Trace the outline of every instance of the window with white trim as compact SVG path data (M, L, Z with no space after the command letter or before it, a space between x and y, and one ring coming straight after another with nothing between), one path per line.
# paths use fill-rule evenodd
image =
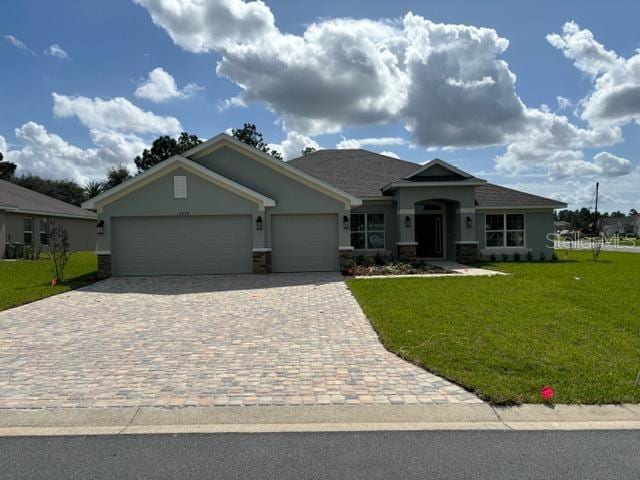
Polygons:
M385 249L385 227L384 214L380 213L352 213L350 222L351 226L351 245L356 249Z
M31 244L33 240L33 219L30 217L23 217L23 242L26 244Z
M525 237L524 214L489 214L485 215L485 238L487 247L522 247L525 243Z
M49 224L48 219L44 218L40 218L39 223L39 236L40 244L43 245L48 245L49 231Z

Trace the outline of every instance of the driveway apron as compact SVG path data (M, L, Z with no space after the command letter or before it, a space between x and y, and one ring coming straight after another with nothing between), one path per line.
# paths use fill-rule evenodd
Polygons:
M339 274L327 273L202 276L185 277L115 278L0 313L0 408L147 406L310 405L416 404L421 403L482 403L478 398L458 386L402 360L384 348Z

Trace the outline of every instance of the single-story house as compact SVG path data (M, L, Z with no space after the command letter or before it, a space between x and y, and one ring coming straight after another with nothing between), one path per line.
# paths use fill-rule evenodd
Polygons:
M571 230L571 223L566 221L555 221L554 224L554 228L557 233L565 233Z
M611 217L604 219L602 230L606 236L617 235L626 235L630 234L640 236L640 214L637 215L621 217Z
M93 251L96 247L96 213L61 201L6 181L0 179L0 258L4 258L7 244L38 245L46 252L49 247L49 231L52 221L65 227L69 235L71 251Z
M567 207L565 203L490 184L438 159L421 165L362 150L323 150L286 162L278 160L225 134L221 134L182 154L171 158L84 203L82 207L96 210L99 218L98 261L100 275L170 275L318 271L336 271L355 255L372 255L379 253L406 260L442 258L468 262L479 256L531 254L537 259L542 251L549 259L554 209Z

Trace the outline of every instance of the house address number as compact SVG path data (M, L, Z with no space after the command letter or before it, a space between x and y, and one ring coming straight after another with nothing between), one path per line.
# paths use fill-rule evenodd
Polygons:
M188 211L179 211L178 213L177 211L177 216L189 216L190 214L190 212Z

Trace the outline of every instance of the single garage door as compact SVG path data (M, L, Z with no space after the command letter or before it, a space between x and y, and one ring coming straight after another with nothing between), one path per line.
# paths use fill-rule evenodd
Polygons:
M246 215L236 216L193 216L171 217L118 217L112 219L112 266L114 275L127 276L252 273L252 263L251 217Z
M272 263L272 272L335 271L339 270L337 214L311 214L307 215L271 215Z

